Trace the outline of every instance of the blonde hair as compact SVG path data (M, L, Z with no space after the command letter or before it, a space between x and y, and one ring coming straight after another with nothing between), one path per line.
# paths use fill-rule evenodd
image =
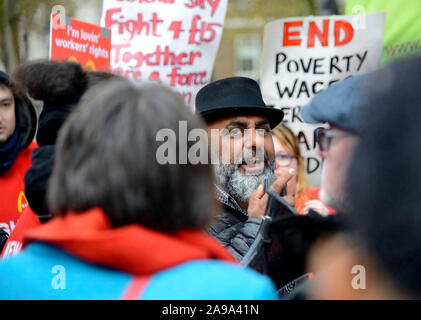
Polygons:
M304 160L301 154L298 137L294 133L287 125L281 123L272 130L274 135L282 145L282 146L291 151L297 160L297 181L295 191L295 196L304 196L304 191L307 185L307 179L304 170Z

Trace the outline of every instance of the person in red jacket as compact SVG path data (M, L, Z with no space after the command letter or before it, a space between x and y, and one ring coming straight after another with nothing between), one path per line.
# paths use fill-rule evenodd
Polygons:
M179 165L161 163L158 159L163 145L158 136L173 132L176 138L168 143L178 151L185 141L182 135L176 133L182 120L186 124L187 132L197 129L205 133L205 124L187 108L174 91L156 84L136 87L127 80L118 80L94 88L86 94L60 130L56 146L53 171L47 187L47 204L53 216L51 220L25 233L22 253L0 260L0 299L62 299L71 300L150 299L176 300L193 299L204 300L223 299L250 300L278 298L274 284L267 276L237 265L234 257L215 239L205 231L219 209L214 199L212 166L208 163L196 163L189 155L187 163ZM198 145L200 150L208 149L207 140L201 138L197 141L186 141L187 151ZM53 276L60 271L60 279Z
M31 164L31 153L37 146L33 139L36 131L37 119L35 109L27 97L19 92L16 86L10 79L6 73L0 71L0 191L0 228L9 234L14 228L19 217L27 205L27 201L24 192L24 175Z
M1 253L1 258L17 254L22 250L23 236L25 232L49 220L51 215L46 205L45 195L48 182L53 166L55 144L60 128L79 101L81 97L88 88L108 79L118 77L110 73L98 71L94 72L85 72L79 64L68 62L61 63L42 60L23 64L16 69L12 77L32 98L44 102L43 108L40 114L36 139L39 146L32 153L32 163L24 178L24 191L28 205L21 214L20 218L5 244Z

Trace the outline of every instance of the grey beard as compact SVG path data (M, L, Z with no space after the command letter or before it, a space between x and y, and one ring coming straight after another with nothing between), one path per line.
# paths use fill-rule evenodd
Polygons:
M263 172L259 175L243 175L240 171L240 165L220 164L214 164L213 166L217 184L220 186L239 202L247 203L249 200L251 194L258 188L260 184L263 184L265 179L269 178L273 175L273 171L271 167L266 165Z

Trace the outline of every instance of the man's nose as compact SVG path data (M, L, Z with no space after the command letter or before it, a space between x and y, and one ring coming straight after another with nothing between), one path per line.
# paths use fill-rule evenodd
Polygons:
M244 142L245 148L250 148L255 147L263 149L265 140L264 137L264 130L262 129L246 129L244 135Z

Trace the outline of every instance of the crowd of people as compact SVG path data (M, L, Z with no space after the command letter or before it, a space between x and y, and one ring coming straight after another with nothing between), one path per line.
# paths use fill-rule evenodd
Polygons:
M159 84L135 86L128 80L106 72L86 72L77 63L40 61L20 65L11 76L0 72L0 215L1 223L0 298L6 299L280 299L418 298L421 292L418 272L420 242L417 192L421 183L419 143L421 138L418 128L421 100L415 89L420 79L421 59L415 58L395 63L376 72L350 77L320 92L300 112L305 122L328 124L315 130L318 152L323 161L321 188L308 186L298 137L283 121L283 112L264 103L258 82L245 77L224 78L207 84L197 94L194 115L173 90ZM178 164L161 164L156 155L162 146L162 128L175 134L163 142L185 162ZM204 139L184 139L179 130L181 122L188 132L204 132ZM361 266L369 284L355 285L353 270ZM203 162L189 155L191 150L207 151ZM44 102L38 118L31 99ZM306 274L305 281L295 285ZM182 155L185 146L189 154Z

